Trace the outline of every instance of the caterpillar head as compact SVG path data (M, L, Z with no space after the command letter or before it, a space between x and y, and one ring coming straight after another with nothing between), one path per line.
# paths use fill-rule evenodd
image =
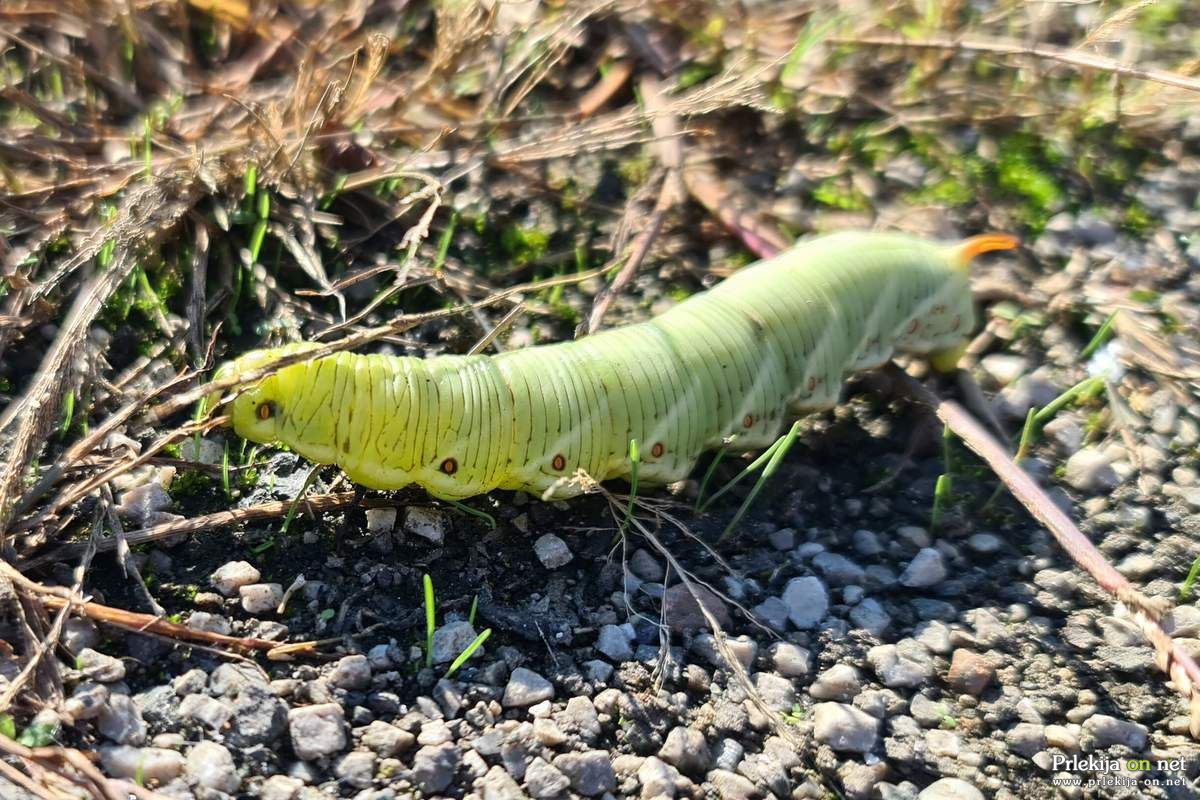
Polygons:
M287 400L279 373L273 373L241 388L240 392L229 404L227 411L236 434L241 438L260 443L278 442L280 424ZM316 344L302 342L278 348L253 351L220 366L213 377L215 381L256 371L285 356L315 348ZM207 397L206 408L210 409L220 402L220 394L214 393Z

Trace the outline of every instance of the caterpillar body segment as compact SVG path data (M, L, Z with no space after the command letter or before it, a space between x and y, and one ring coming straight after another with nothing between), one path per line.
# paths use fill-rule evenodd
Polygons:
M948 246L894 233L839 233L807 241L775 257L750 266L648 322L605 331L578 341L533 347L492 356L445 356L426 359L343 353L283 367L233 399L231 415L236 433L257 442L282 442L313 462L338 464L353 481L375 489L397 489L414 482L441 499L461 499L502 487L562 499L584 488L571 478L581 469L596 480L630 476L629 440L639 440L639 481L665 483L687 477L701 451L718 447L762 448L779 438L790 412L810 411L834 406L847 373L881 365L898 352L930 355L941 367L958 356L974 324L966 263L980 253L1016 246L1012 238L993 233ZM255 351L221 367L219 377L247 371L314 345L300 343L273 350Z

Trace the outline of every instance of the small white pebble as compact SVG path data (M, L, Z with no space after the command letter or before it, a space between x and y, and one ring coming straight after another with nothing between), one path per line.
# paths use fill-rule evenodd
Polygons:
M269 584L254 584L242 586L239 591L242 607L247 613L254 614L272 613L276 610L283 598L283 587L279 584L273 583Z

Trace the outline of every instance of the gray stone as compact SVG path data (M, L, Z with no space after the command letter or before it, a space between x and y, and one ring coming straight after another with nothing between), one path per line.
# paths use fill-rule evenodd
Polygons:
M565 541L553 533L547 533L538 538L533 545L535 554L540 562L548 569L556 569L565 565L571 561L573 556Z
M1044 725L1035 723L1021 722L1016 725L1005 734L1005 742L1010 750L1027 758L1031 758L1046 747L1047 741Z
M863 583L865 576L864 570L861 566L842 555L826 551L817 554L812 561L813 567L818 570L829 583L836 586L859 585Z
M814 711L814 735L818 741L827 744L835 750L845 752L868 753L874 748L878 732L879 721L861 710L847 704L830 702L816 704Z
M520 800L526 796L514 779L500 766L494 766L482 777L477 779L473 785L482 800Z
M458 620L446 623L435 630L433 639L432 658L434 664L443 664L453 662L477 637L477 633L471 623L465 620ZM472 655L473 658L482 653L482 648Z
M288 706L272 692L270 688L259 683L249 683L241 688L233 704L229 730L225 734L226 742L234 747L245 749L260 745L269 745L282 737L288 726Z
M436 794L450 786L460 763L461 754L457 746L451 743L422 747L415 753L412 771L413 779L425 794Z
M719 741L712 751L713 766L717 769L734 771L744 755L744 747L736 740L729 738L724 738Z
M924 728L935 728L940 726L943 721L950 716L950 708L944 703L935 701L921 694L916 694L912 699L909 707L911 716Z
M946 578L947 570L940 551L933 548L922 548L904 570L899 579L901 584L913 588L923 588L938 585Z
M921 791L917 800L984 800L984 796L981 791L969 783L959 778L942 778Z
M535 757L526 769L524 779L526 789L532 797L545 800L559 796L570 786L570 779L555 767L539 757Z
M126 670L123 662L118 659L88 648L84 648L76 655L76 667L83 676L99 683L111 683L123 680L126 675Z
M365 655L355 654L343 657L337 662L329 676L330 683L337 687L349 690L363 690L369 688L371 684L372 672L370 665Z
M201 694L190 694L180 699L178 707L178 715L183 718L197 721L214 731L220 731L230 719L232 711L226 704L217 699Z
M664 620L670 628L677 631L706 629L710 627L701 607L714 617L722 629L732 626L732 618L723 601L712 591L701 585L694 585L695 594L700 597L699 603L686 584L679 583L672 586L665 591L662 602Z
M522 667L518 667L512 671L504 692L502 703L505 708L520 707L525 707L554 697L554 687L550 682L536 672Z
M794 626L802 630L814 628L827 615L829 600L827 591L823 582L815 576L805 576L791 579L786 586L782 596L782 600L787 609L788 617Z
M359 789L365 789L372 785L375 772L376 757L373 753L364 751L352 751L339 760L334 769L335 776L344 783Z
M1142 751L1146 746L1148 738L1148 732L1146 727L1137 723L1102 714L1094 714L1082 723L1083 731L1089 739L1084 742L1084 750L1100 749L1116 745L1122 745L1136 752Z
M795 544L795 530L791 528L783 528L771 532L768 536L769 543L777 550L786 552L794 548Z
M750 779L736 773L721 769L717 769L708 773L706 780L715 788L717 795L722 800L752 800L761 796L761 793Z
M758 646L754 640L744 635L734 637L725 637L725 643L732 655L744 669L749 670L752 666L757 656ZM710 633L701 633L696 635L692 641L691 650L701 657L712 666L724 666L725 660L717 646L716 637Z
M288 711L288 726L293 749L300 760L312 760L339 752L346 747L347 739L344 711L338 703L324 703L317 705L293 708Z
M644 581L661 582L665 576L665 571L661 564L646 549L638 548L631 556L629 560L629 568L636 576Z
M905 639L896 644L887 644L871 647L866 658L885 686L892 688L920 686L929 680L934 671L934 665L930 655L923 645L912 639Z
M239 587L238 593L240 597L241 606L247 613L257 615L275 613L284 597L284 590L281 584L273 583L254 583Z
M85 681L78 685L64 704L64 710L73 720L82 720L91 719L99 715L109 696L109 691L107 687L101 684Z
M85 648L94 648L100 643L100 635L96 625L86 618L71 617L64 623L60 640L65 647L72 653L78 654Z
M145 743L147 735L147 726L138 707L128 695L120 694L112 694L98 715L98 728L101 734L117 744L132 745L141 745Z
M891 617L877 600L868 597L864 599L850 611L850 620L857 627L863 629L876 636L880 636L887 630L891 623Z
M193 746L187 755L186 772L189 781L195 785L230 794L237 792L241 782L231 754L223 745L209 741L201 741Z
M185 766L185 760L182 754L174 750L155 747L142 748L125 745L106 745L99 748L99 754L102 767L109 776L116 778L135 779L139 777L147 781L154 781L164 784L183 774Z
M771 629L778 632L786 631L789 617L789 609L782 599L770 595L761 603L751 609L754 616Z
M637 771L638 781L641 785L641 793L643 797L654 798L670 798L675 796L675 785L676 771L658 757L650 756L645 759Z
M992 353L979 360L979 365L1001 388L1015 381L1028 371L1029 365L1028 359L1023 356L1004 353Z
M1121 482L1112 465L1112 459L1104 452L1094 447L1084 447L1067 459L1064 470L1064 480L1072 487L1082 492L1093 493L1108 491L1116 487Z
M189 629L200 631L214 633L227 636L232 633L232 627L228 619L222 616L203 611L194 611L188 618L186 624Z
M554 719L560 729L569 735L573 735L585 742L590 743L599 737L602 731L599 719L591 699L585 696L573 696L568 700L564 710L554 715Z
M374 720L362 732L361 743L380 756L385 758L392 757L407 751L414 745L416 740L413 734L384 721Z
M231 561L223 565L211 574L209 580L211 586L226 597L237 597L241 587L253 584L259 581L261 574L257 568L245 561Z
M135 521L140 527L149 527L158 514L170 510L174 504L172 499L163 486L156 482L150 482L129 489L122 494L116 509L121 517Z
M444 541L448 525L447 517L436 509L418 506L410 506L405 508L404 527L406 531L426 539L436 545L441 545Z
M296 778L286 775L272 775L261 784L260 791L260 800L294 800L304 786L303 782Z
M582 795L591 797L616 790L615 775L609 753L604 750L592 750L584 752L574 752L558 755L553 760L553 765L570 780L571 788Z
M861 680L858 670L849 664L835 664L820 674L809 688L810 696L818 700L826 700L849 701L861 690Z
M790 680L768 672L759 672L754 675L753 682L764 704L770 709L777 712L790 712L796 701L795 691Z
M658 754L659 758L677 768L680 772L691 775L703 775L710 766L711 756L706 739L700 731L682 725L674 728L669 732Z
M775 670L785 677L807 677L811 670L811 653L806 649L790 642L775 642L770 648L771 661Z
M601 627L597 638L596 649L611 660L619 663L633 659L632 639L625 627L612 624L606 624Z

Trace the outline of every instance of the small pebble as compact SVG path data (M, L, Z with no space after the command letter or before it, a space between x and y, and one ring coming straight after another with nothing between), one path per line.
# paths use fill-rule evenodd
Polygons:
M556 569L565 565L572 560L573 555L564 540L553 534L547 533L537 539L533 547L538 560L548 569Z
M233 597L238 596L241 587L259 582L261 574L257 568L245 561L231 561L223 565L211 574L209 579L210 585L225 597Z

